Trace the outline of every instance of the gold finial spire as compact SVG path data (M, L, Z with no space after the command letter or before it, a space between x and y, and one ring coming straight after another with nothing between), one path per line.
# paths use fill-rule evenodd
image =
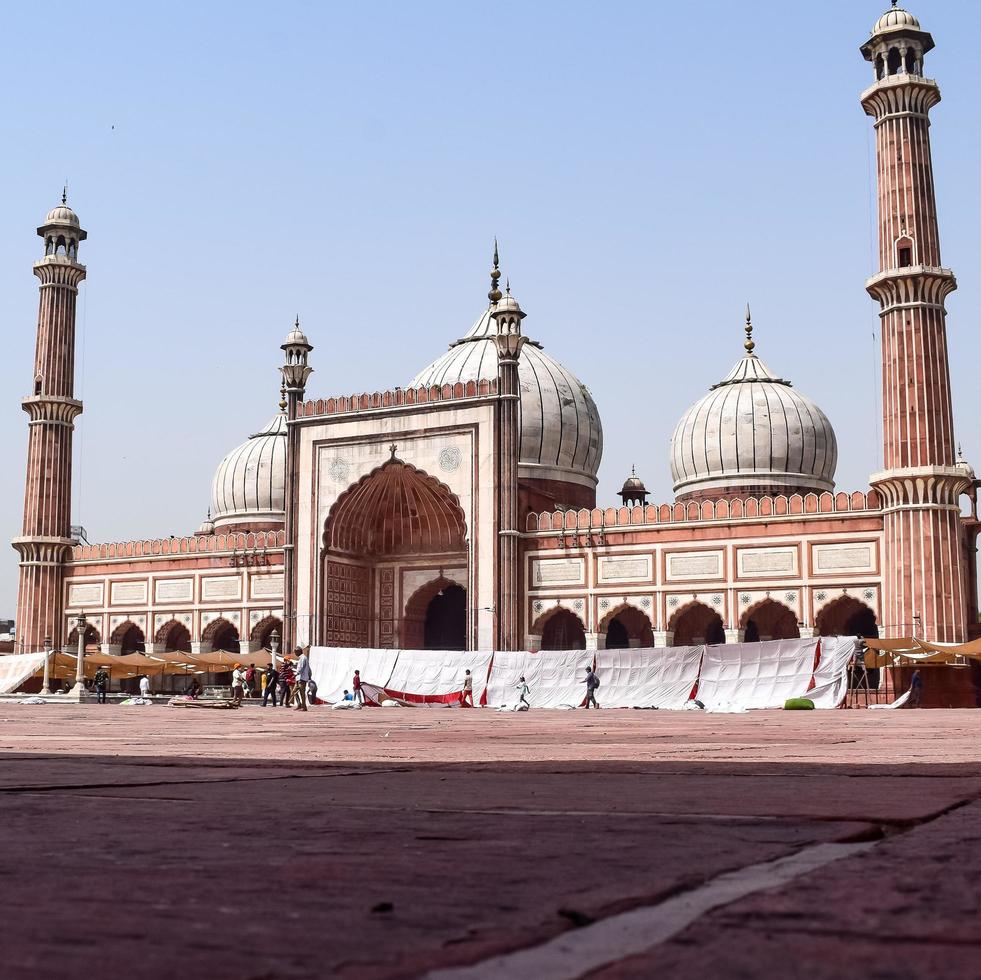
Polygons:
M279 408L284 413L287 409L286 392L285 379L281 383Z
M747 302L745 322L745 327L746 339L744 343L744 347L748 355L752 355L755 348L755 343L752 338L753 328L751 316L750 304Z
M501 275L499 265L498 244L495 236L494 244L493 267L490 274L491 278L491 289L488 294L488 298L493 306L501 300L502 296L499 286L499 282Z
M63 206L67 206L67 179L63 185L62 204Z

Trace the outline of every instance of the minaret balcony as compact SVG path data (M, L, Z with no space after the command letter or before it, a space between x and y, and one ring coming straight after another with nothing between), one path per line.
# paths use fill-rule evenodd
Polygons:
M957 288L956 277L951 269L920 264L884 270L866 281L866 288L870 295L882 304L884 312L898 306L925 305L942 307L945 298Z
M880 79L862 93L860 100L867 115L876 118L876 126L891 118L913 115L926 116L931 108L941 101L940 88L936 80L909 73L901 73Z

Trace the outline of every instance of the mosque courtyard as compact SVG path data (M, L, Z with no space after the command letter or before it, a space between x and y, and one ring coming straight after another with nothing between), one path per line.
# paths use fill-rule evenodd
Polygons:
M426 708L300 713L249 706L237 711L188 711L165 707L0 704L4 974L13 977L397 978L589 977L980 977L981 713L964 710L759 712L731 715L638 710L498 712Z

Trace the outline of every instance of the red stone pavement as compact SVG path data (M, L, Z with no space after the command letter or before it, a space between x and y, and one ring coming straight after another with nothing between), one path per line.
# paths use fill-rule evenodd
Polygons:
M871 850L709 912L667 942L594 971L596 975L632 977L981 977L981 938L976 895L981 853L981 711L756 712L738 715L636 711L502 713L422 708L345 712L247 707L236 712L110 706L24 705L0 702L0 826L5 847L0 871L5 977L412 978L435 968L475 963L698 887L720 874L793 853L814 843L882 839Z

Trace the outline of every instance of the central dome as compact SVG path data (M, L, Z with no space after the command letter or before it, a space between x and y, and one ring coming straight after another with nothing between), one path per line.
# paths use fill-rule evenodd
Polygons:
M521 438L519 456L519 478L577 485L594 493L603 449L602 426L597 408L586 386L570 372L545 352L540 343L529 339L523 346L518 363L520 394L519 411ZM481 314L469 331L444 354L416 375L410 387L434 386L496 379L498 372L496 343L497 324L491 313L516 302L509 294ZM557 501L572 506L587 506L583 498L574 494L572 498Z
M212 487L211 519L215 530L259 530L283 525L285 508L286 435L286 416L280 411L264 427L226 455L217 468Z
M838 452L835 435L828 418L812 401L794 389L789 381L776 377L754 353L752 326L747 314L747 352L728 375L682 415L671 442L671 466L675 493L680 497L832 491Z

